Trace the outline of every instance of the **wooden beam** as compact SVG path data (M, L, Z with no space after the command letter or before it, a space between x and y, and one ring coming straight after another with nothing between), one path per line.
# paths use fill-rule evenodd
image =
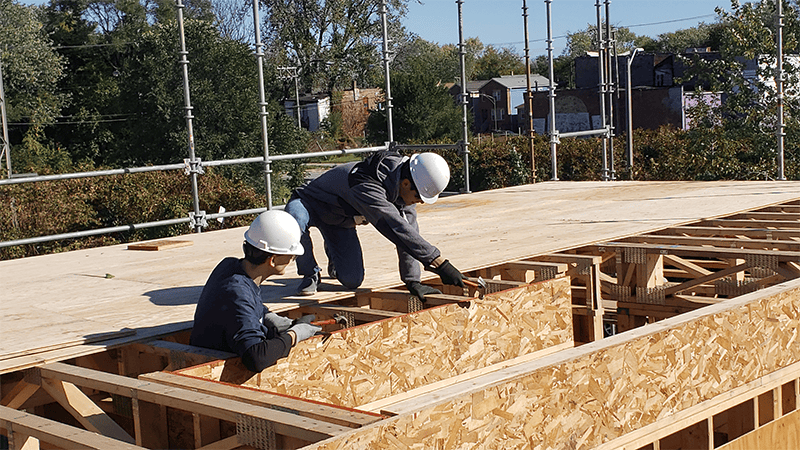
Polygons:
M24 380L20 380L0 401L0 405L8 407L13 409L17 409L25 403L39 388L39 386L34 384L29 383Z
M73 383L50 379L42 379L41 387L49 394L76 419L87 429L121 441L133 444L135 440L119 425L77 387Z
M712 272L691 262L679 257L675 255L664 255L665 262L671 265L685 271L690 275L694 277L707 276L711 274Z
M740 227L747 228L765 228L769 227L780 228L786 228L795 229L800 228L800 221L782 220L757 220L735 219L709 219L698 222L704 226Z
M2 406L0 406L0 426L15 434L20 433L61 448L73 450L106 450L110 449L121 450L142 450L140 447L89 431L78 428L55 421Z
M711 281L713 281L742 271L750 267L750 263L744 263L718 271L706 276L701 277L690 280L675 286L672 286L665 288L665 295L671 295Z
M790 239L800 237L800 230L783 230L760 228L737 228L715 227L687 226L678 226L651 232L651 234L670 235L709 236L735 236L759 239Z
M238 355L232 353L168 341L158 340L141 343L136 343L129 346L133 349L139 352L157 355L167 359L169 365L163 370L175 370L200 364L216 360L238 357Z
M648 235L642 235L625 238L623 242L645 243L663 245L712 246L727 248L741 248L771 250L800 251L800 242L796 241L784 241L761 239L747 239L716 237L696 237L676 236Z
M738 219L761 220L796 221L800 220L800 214L787 212L775 212L753 211L736 214L727 217L727 219Z
M349 313L353 314L354 318L359 321L370 322L398 316L404 314L399 312L367 308L353 307L334 305L314 305L312 306L305 306L300 309L308 310L310 313L321 312L330 315L338 313Z
M231 450L236 449L242 446L238 441L238 436L234 435L234 436L229 437L204 446L197 449L198 450Z
M618 242L608 242L594 245L599 249L604 250L610 248L634 248L643 250L648 253L652 253L666 255L683 255L698 256L731 259L735 259L750 256L756 257L775 258L779 261L800 261L800 252L789 252L791 251L780 252L752 249L737 249L685 246L670 246L650 244L645 244Z
M67 381L78 385L128 397L135 391L136 398L139 400L182 410L236 423L244 416L252 420L270 422L278 434L295 437L312 442L321 440L346 432L349 428L264 407L260 407L235 400L215 397L185 389L168 386L59 363L50 363L40 368L42 378Z
M189 376L164 372L156 372L140 375L139 379L169 386L182 388L219 397L241 401L249 404L284 410L304 417L308 417L348 427L355 428L380 420L382 416L345 408L313 402L309 402L298 398L279 395L243 386L235 386Z

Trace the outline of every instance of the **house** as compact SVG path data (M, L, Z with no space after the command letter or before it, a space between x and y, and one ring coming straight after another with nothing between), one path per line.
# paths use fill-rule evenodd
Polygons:
M315 131L319 129L321 124L329 115L331 111L331 102L329 94L309 94L299 97L300 109L300 118L302 127L310 131ZM288 99L284 101L284 107L287 114L296 119L297 107L296 99Z
M486 133L495 130L507 130L517 132L526 120L524 112L524 100L527 89L527 75L508 75L485 80L471 81L467 83L467 91L468 101L473 113L473 133ZM548 78L535 74L531 74L531 92L548 92L550 82ZM462 91L459 85L453 85L449 91L457 100Z

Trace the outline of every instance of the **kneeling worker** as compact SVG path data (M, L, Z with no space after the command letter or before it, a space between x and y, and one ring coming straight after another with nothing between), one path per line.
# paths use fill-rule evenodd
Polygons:
M213 271L206 283L197 304L190 341L191 345L235 353L240 356L245 367L254 372L259 372L287 356L295 344L312 336L322 329L309 323L314 316L306 316L296 321L269 312L263 303L260 294L260 284L270 276L283 274L286 268L297 256L303 254L303 247L300 242L301 232L298 224L292 216L283 211L271 210L259 215L244 234L244 259L229 257L222 260Z
M316 227L322 235L328 260L328 274L350 290L361 285L364 278L364 265L361 247L355 226L369 223L396 246L399 262L400 277L410 291L424 301L424 295L441 292L421 283L420 261L429 270L439 275L443 283L463 287L463 275L447 260L443 258L439 250L420 235L415 205L419 203L434 203L450 181L449 168L444 158L434 153L415 154L409 158L393 151L381 151L371 155L361 162L343 164L329 170L306 185L297 188L284 210L297 220L303 233L301 241L306 253L297 258L298 273L304 277L298 289L299 295L314 295L321 280L321 270L314 257L309 227Z

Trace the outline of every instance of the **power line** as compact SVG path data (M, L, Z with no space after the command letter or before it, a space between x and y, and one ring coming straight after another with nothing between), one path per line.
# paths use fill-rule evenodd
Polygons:
M716 14L707 14L703 15L657 22L628 25L619 26L626 28L634 28L658 25L687 21L711 17L716 17ZM524 41L513 41L515 42L498 43L486 44L500 47L524 44ZM529 41L531 43L546 42L546 37L541 39L533 39ZM569 34L564 34L566 35L554 36L553 39L561 39L569 37Z

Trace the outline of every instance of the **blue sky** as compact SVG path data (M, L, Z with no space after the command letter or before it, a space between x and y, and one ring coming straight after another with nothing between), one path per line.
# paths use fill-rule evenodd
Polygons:
M720 6L730 11L730 0L611 0L610 15L612 25L629 27L635 34L656 37L660 34L692 27L701 22L711 23L716 20L715 7ZM465 0L462 7L465 38L478 37L483 43L503 47L513 47L522 55L524 37L522 11L522 0ZM404 23L408 31L418 34L424 39L441 45L458 42L458 6L454 0L409 0L409 11ZM589 23L596 24L596 0L552 0L551 6L555 56L560 55L566 43L564 36L568 33L585 29ZM546 53L546 5L544 0L527 0L528 12L528 26L532 58ZM24 4L44 4L47 0L19 0ZM605 12L605 0L600 1Z
M656 37L660 34L692 27L702 22L713 23L716 19L715 7L720 6L730 12L730 0L612 0L610 4L610 19L612 25L629 27L635 34ZM524 36L522 10L522 0L464 0L462 7L465 38L478 36L483 43L503 47L512 46L522 55ZM418 34L423 39L441 44L458 43L458 6L454 0L422 0L422 5L416 0L410 0L409 12L404 23L408 31ZM567 41L561 36L585 29L588 24L597 24L596 0L553 0L551 4L555 56L560 55ZM528 14L528 28L532 56L546 54L546 5L544 0L527 0ZM603 15L605 11L605 0L601 0Z

